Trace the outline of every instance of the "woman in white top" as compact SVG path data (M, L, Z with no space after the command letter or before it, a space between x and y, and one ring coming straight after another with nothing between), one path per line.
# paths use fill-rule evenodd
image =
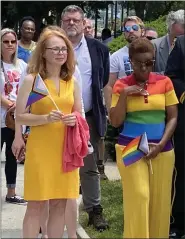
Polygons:
M15 190L16 186L17 164L16 159L13 154L11 149L13 141L15 135L15 144L19 145L20 147L24 147L24 143L22 137L22 129L20 125L16 127L16 136L14 130L6 126L5 121L7 111L14 112L16 107L16 101L19 85L20 78L24 76L26 72L27 64L17 58L17 36L15 32L11 29L6 28L1 31L1 69L0 74L1 74L0 78L1 94L1 150L5 142L6 146L5 153L6 158L5 169L7 188L6 202L11 203L21 204L25 204L26 202L24 199L16 195Z

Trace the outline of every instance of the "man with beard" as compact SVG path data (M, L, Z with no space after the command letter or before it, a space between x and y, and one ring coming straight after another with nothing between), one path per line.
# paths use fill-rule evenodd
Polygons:
M36 45L36 44L33 40L35 32L35 21L32 17L28 16L22 19L20 23L20 29L21 37L18 43L18 58L21 59L27 63L33 50L35 49Z
M108 113L110 108L111 100L112 89L117 79L130 75L133 72L129 58L128 49L128 44L111 55L110 60L110 70L109 81L107 85L104 90L105 102L107 107ZM124 36L128 43L129 44L134 40L143 36L144 36L144 24L140 18L136 16L130 16L126 18L125 17L123 24L123 29Z
M80 71L82 79L82 94L86 119L90 129L90 140L94 149L93 153L84 158L84 166L80 168L80 175L81 185L84 207L89 216L89 225L93 225L97 230L101 231L107 229L108 225L103 216L103 209L100 203L100 177L97 166L98 150L98 144L102 137L104 137L106 130L106 113L103 101L103 89L108 82L109 74L109 52L107 47L99 41L93 38L89 38L84 36L85 23L83 10L79 7L71 4L64 9L61 15L61 26L65 31L73 46L74 51L78 67Z

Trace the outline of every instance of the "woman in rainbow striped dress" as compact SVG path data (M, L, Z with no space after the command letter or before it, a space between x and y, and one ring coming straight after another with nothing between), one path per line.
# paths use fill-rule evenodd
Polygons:
M170 215L171 209L171 198L172 176L174 168L174 160L175 160L173 147L171 139L176 126L177 116L177 105L178 103L171 80L166 76L157 74L152 72L154 61L154 48L151 42L146 39L137 39L130 44L129 53L133 69L133 74L125 78L117 80L113 89L112 100L112 104L110 112L110 116L111 124L115 127L119 127L123 125L123 129L119 136L118 143L116 147L117 162L122 180L123 190L124 212L124 238L169 238ZM123 162L122 157L122 152L125 146L135 138L141 135L146 132L150 146L149 155L126 167ZM151 160L153 171L153 175L150 171L149 160Z

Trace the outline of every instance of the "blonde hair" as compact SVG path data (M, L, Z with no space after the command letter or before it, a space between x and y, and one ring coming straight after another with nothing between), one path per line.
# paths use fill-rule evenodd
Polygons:
M124 28L126 24L128 21L134 21L139 25L140 25L141 28L144 28L144 23L143 22L139 17L135 16L129 16L125 18L122 25L123 25Z
M12 62L15 66L17 63L18 58L17 57L18 46L17 42L18 44L17 36L14 30L9 28L5 28L1 30L1 44L2 42L3 35L4 37L5 35L10 33L14 35L15 37L17 46L16 49L15 53L12 54ZM1 58L3 61L2 51L1 53Z
M65 35L61 31L54 29L53 31L50 27L50 29L44 29L40 36L35 49L32 54L32 55L28 64L28 74L36 74L38 73L43 77L41 78L46 79L47 75L46 68L46 61L44 57L44 54L47 40L54 36L61 37L59 38L63 39L66 44L68 50L67 51L67 59L65 63L61 66L61 69L60 76L62 79L67 81L71 79L73 74L75 70L75 64L74 53L73 48L71 43Z

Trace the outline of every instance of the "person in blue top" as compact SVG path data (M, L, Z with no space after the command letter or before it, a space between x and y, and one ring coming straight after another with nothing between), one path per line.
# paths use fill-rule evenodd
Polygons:
M18 44L18 58L23 60L23 61L27 63L33 50L35 49L36 44L33 40L35 32L35 21L31 16L27 16L23 18L20 23L20 32L21 36L19 41Z

